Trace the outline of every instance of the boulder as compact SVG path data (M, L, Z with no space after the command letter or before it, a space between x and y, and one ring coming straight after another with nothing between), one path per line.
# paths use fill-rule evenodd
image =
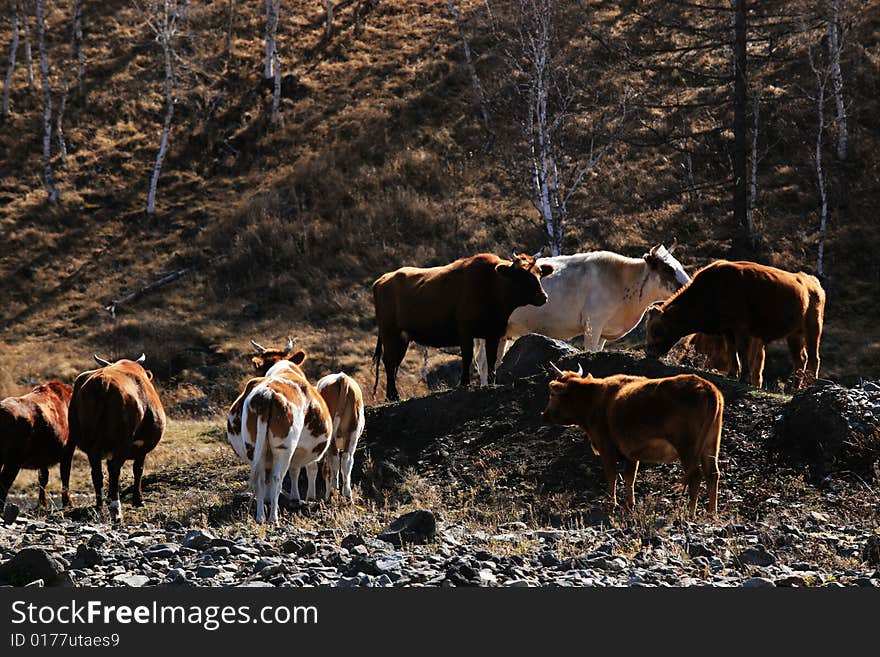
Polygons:
M29 547L19 551L9 560L0 565L0 580L15 586L24 586L38 579L42 579L46 586L72 586L72 582L62 563L43 548Z
M421 509L403 515L399 517L379 533L378 538L397 547L407 544L423 544L433 541L436 531L436 519L433 513L427 510Z
M577 349L568 343L538 334L528 334L517 339L508 351L500 365L496 364L496 383L501 384L508 384L518 380L547 372L549 362L556 363L562 358L578 353Z
M774 445L777 450L805 462L813 478L819 481L833 471L848 470L870 479L874 477L874 466L880 452L880 415L876 412L880 399L880 392L830 385L812 387L798 391L784 408L781 416L774 429Z
M3 511L2 518L5 525L10 525L14 523L18 517L20 512L20 507L13 503L7 502Z

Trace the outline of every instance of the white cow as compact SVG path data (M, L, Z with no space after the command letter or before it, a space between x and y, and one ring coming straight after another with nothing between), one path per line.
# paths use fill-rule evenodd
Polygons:
M510 315L505 336L499 343L496 361L497 366L515 338L530 333L539 333L553 338L566 340L578 335L584 335L584 349L590 351L602 351L606 342L619 340L636 327L651 304L665 299L690 281L690 277L672 255L673 246L668 250L662 245L656 245L640 258L632 258L608 251L599 251L538 259L538 265L551 264L555 272L541 281L549 301L541 307L525 306L518 308ZM484 340L475 340L475 361L482 386L488 382Z

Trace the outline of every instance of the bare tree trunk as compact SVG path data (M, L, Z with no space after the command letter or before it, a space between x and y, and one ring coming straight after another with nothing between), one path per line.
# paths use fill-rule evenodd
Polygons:
M334 6L332 0L326 0L326 37L329 38L332 32L333 12Z
M731 0L733 35L732 43L733 55L733 106L734 116L733 121L734 143L733 165L734 195L733 201L734 221L741 231L745 231L745 237L749 239L747 213L747 110L748 98L746 74L746 0Z
M54 205L58 203L58 194L54 181L54 176L51 161L52 107L51 100L51 92L49 82L49 72L48 59L45 44L45 28L43 0L36 0L36 9L38 25L38 44L40 55L40 66L44 105L43 122L44 126L43 145L43 164L45 183L49 202Z
M9 110L10 90L13 79L17 52L19 40L18 15L18 10L17 3L13 0L10 4L10 8L11 28L12 38L2 100L2 119L6 119L9 114Z
M235 0L229 0L228 4L229 8L229 17L226 35L226 56L224 70L226 73L230 70L233 54L232 40L235 14Z
M163 50L165 70L165 96L166 108L159 148L154 166L149 189L146 214L151 217L155 211L157 186L163 162L167 151L174 112L175 99L174 94L175 88L174 65L174 40L176 33L176 22L179 10L176 0L164 0L164 7L162 16L158 17L155 23L151 22L151 26L156 33Z
M357 0L354 13L355 29L355 34L359 34L361 27L361 13L363 0Z
M756 207L757 193L758 141L760 116L759 111L760 96L756 92L753 102L753 115L752 136L750 156L750 180L747 219L747 229L750 239L754 237L754 212Z
M277 26L279 21L280 11L280 0L273 0L273 16L274 14L272 42L273 48L272 54L274 82L271 119L273 125L277 124L280 105L281 89L281 76L280 59L277 48Z
M86 65L83 34L83 0L74 0L73 20L72 31L72 47L74 51L77 62L76 76L77 86L81 92L82 90Z
M478 102L486 136L484 149L488 152L491 148L494 137L491 126L491 116L486 96L478 75L476 69L465 31L455 4L455 0L447 0L448 7L459 33L474 93Z
M827 77L825 71L815 63L811 51L810 56L810 62L816 78L816 95L814 99L816 103L818 123L814 156L818 187L820 198L820 219L818 243L817 272L818 276L825 276L824 263L825 242L827 225L828 205L826 182L826 175L823 164L822 150L825 125L825 110Z
M843 81L840 62L840 4L839 0L833 0L831 3L832 15L829 21L828 30L828 47L830 59L830 69L832 85L835 100L837 116L837 159L842 162L847 159L847 120L846 109L843 92Z
M20 27L24 35L25 47L25 60L27 75L28 88L29 92L34 92L35 88L35 80L33 64L32 51L30 37L30 26L28 0L23 0L23 5L20 5L21 11L19 11L20 19Z
M270 79L273 75L273 53L275 49L276 22L274 16L274 0L265 0L266 10L266 27L265 50L264 79Z

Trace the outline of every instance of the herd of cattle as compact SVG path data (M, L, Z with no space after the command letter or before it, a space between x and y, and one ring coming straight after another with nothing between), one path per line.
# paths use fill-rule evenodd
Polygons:
M766 343L785 338L793 361L793 387L812 384L818 375L825 295L817 278L750 262L715 261L689 277L670 249L657 245L639 259L604 251L545 258L515 253L510 261L485 253L434 268L404 267L382 276L372 284L378 333L374 357L376 390L380 361L385 366L388 400L399 399L395 378L411 341L427 347L460 347L462 360L461 385L468 385L474 357L482 384L494 383L495 367L515 337L534 332L565 340L583 334L585 349L595 351L631 332L646 315L646 355L660 358L686 335L688 347L706 354L709 366L761 386ZM38 469L39 503L45 506L49 467L60 463L63 506L71 505L69 485L72 460L77 447L88 456L97 507L102 507L103 459L107 461L109 510L114 520L122 520L119 485L120 470L127 460L133 461L133 504L142 504L141 482L145 458L159 443L166 425L166 415L142 356L136 360L107 361L94 356L102 367L79 374L72 387L55 379L22 396L0 401L0 510L20 469ZM266 348L253 341L255 373L231 406L227 418L227 439L238 458L250 466L249 484L256 500L256 521L277 523L280 494L299 501L299 475L306 469L308 499L315 499L318 468L322 466L327 498L337 489L350 500L355 449L366 424L362 391L355 380L343 373L329 374L312 386L301 367L307 356L289 340L283 349ZM549 402L542 416L545 422L581 427L602 461L612 504L616 504L617 460L624 458L625 507L632 508L639 461L683 464L691 514L695 513L701 481L707 482L710 512L717 513L718 464L724 402L718 388L696 374L656 379L619 375L598 379L551 365L557 376L549 385ZM283 492L282 483L289 472L291 489Z

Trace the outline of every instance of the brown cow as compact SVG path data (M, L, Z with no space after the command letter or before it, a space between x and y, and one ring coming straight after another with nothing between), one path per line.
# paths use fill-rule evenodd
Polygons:
M485 339L490 384L494 382L495 357L498 343L505 332L510 314L518 307L530 304L540 306L546 303L547 296L541 285L541 278L553 273L552 265L537 265L535 258L526 254L515 255L512 261L486 253L458 260L445 266L429 268L404 267L383 275L373 283L373 289L378 335L373 361L376 368L374 391L378 385L380 358L384 363L387 382L386 396L390 401L399 399L395 378L410 342L433 347L460 346L462 357L461 385L468 386L470 379L474 338Z
M687 337L683 345L683 350L678 362L683 364L691 348L705 357L705 368L722 372L733 378L737 378L737 361L730 361L730 350L727 339L723 336L697 333ZM750 383L757 388L762 387L765 356L765 348L760 339L752 337L750 341L748 352L748 367L750 375Z
M71 386L58 380L52 380L34 388L31 392L19 397L9 397L0 401L0 511L4 506L8 492L21 468L39 470L39 505L47 506L46 490L49 474L49 467L60 462L65 445L68 439L68 425L67 412L72 390Z
M721 433L724 403L721 393L714 385L698 376L689 374L657 379L636 376L616 375L605 378L581 377L582 372L561 371L554 366L559 378L550 382L550 398L542 417L545 422L579 427L585 431L595 454L601 456L612 505L616 506L616 462L619 453L624 459L624 480L627 488L625 506L631 510L634 505L634 484L640 460L667 464L680 459L685 471L684 480L688 489L690 514L695 515L701 479L707 482L710 512L717 513L717 494L720 475L717 464Z
M164 432L166 421L164 409L152 382L152 373L141 367L146 357L142 354L136 361L123 359L112 363L94 356L101 368L81 373L75 380L68 414L70 429L70 435L61 464L61 475L64 494L68 494L71 462L76 448L81 449L89 458L97 508L101 508L103 477L101 459L106 457L109 477L108 504L112 518L121 522L123 516L119 495L119 475L125 460L133 460L134 487L133 502L135 506L142 506L141 483L145 458L158 444Z
M344 496L352 501L351 476L357 444L365 426L365 415L362 391L355 380L342 372L328 375L319 380L315 386L327 404L333 423L333 436L324 459L323 472L325 484L325 498L329 499L333 491L339 488L339 478L341 473L342 483L341 489Z
M652 357L661 357L683 336L699 331L727 337L730 362L737 362L741 380L749 380L749 350L751 338L758 338L765 344L781 338L786 338L794 368L794 388L800 387L806 380L815 381L819 368L819 347L824 317L825 293L817 278L802 272L794 273L751 262L732 262L719 260L698 271L691 282L663 303L647 310L645 354Z

